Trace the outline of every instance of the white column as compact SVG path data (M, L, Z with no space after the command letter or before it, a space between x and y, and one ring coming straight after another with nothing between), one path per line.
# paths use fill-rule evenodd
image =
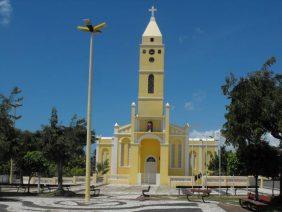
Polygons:
M169 131L170 125L169 127L170 115L170 107L169 103L166 103L166 107L165 122L165 142L163 143L168 144L169 142L169 137L170 133Z
M156 185L159 186L160 186L160 174L158 173L156 173Z
M189 174L189 159L190 161L189 154L189 136L188 132L189 126L187 123L185 126L185 135L186 133L185 140L185 151L184 155L185 159L184 163L185 167L185 176L188 176Z
M101 162L99 160L99 142L97 142L96 147L96 165L97 163L97 162Z
M115 135L112 142L111 163L111 174L113 175L117 174L117 163L118 157L117 159L118 153L117 155L118 147L118 139Z
M135 122L136 116L135 118L136 114L136 104L133 102L131 105L131 143L135 143L135 126L136 128Z
M198 168L199 166L198 171L200 171L202 174L203 175L202 163L203 157L202 152L203 144L201 140L200 142L202 143L198 146L199 149L198 153L199 151L198 162Z
M117 122L114 126L114 136L112 141L111 164L111 174L113 175L117 174L118 155L118 139L117 134L119 130L119 126Z

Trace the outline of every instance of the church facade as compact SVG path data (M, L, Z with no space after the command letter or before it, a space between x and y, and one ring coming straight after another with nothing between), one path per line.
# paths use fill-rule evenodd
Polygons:
M109 175L116 176L127 176L129 184L136 185L145 184L168 185L171 176L191 176L199 174L205 175L206 170L206 166L217 150L217 143L213 138L207 139L193 139L189 138L189 125L180 126L175 124L170 123L170 107L169 103L164 104L164 61L165 51L162 34L157 24L154 14L156 10L153 6L151 10L152 15L148 24L142 36L142 41L140 46L138 103L132 103L129 124L122 126L115 124L113 137L100 137L97 143L96 158L97 162L102 162L109 159L110 169Z

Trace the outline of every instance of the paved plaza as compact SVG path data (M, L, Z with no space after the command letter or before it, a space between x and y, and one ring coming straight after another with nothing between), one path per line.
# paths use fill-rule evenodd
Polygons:
M206 204L199 202L188 202L184 200L152 200L142 201L136 200L137 196L126 195L112 196L108 195L104 195L96 198L92 198L90 204L85 204L82 198L45 198L31 197L9 198L5 203L5 200L0 202L0 210L3 211L76 211L80 210L85 211L196 211L225 211L214 202L210 202Z
M0 198L0 211L11 211L15 212L22 211L79 211L77 210L86 211L193 211L197 212L204 211L217 211L215 212L225 211L226 208L214 201L207 199L207 203L204 203L199 199L188 202L185 197L179 197L176 189L165 187L153 186L150 191L151 197L144 201L140 201L140 196L142 188L141 186L118 186L109 185L105 186L101 186L101 195L98 197L92 197L89 204L85 204L83 198L84 186L77 186L70 188L79 196L75 197L47 197L43 195L39 196L9 196ZM246 193L248 191L240 190L240 194ZM216 190L213 190L213 194L218 194ZM237 209L232 211L242 210L238 206ZM226 191L222 190L222 194ZM37 192L34 189L33 192Z

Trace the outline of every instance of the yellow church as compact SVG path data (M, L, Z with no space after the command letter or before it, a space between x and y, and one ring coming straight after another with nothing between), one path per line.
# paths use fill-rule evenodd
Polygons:
M96 158L98 163L109 159L110 168L109 176L128 179L127 183L133 185L149 184L162 185L169 185L169 181L172 176L192 176L206 173L206 166L217 150L217 143L214 138L205 139L189 138L189 123L182 126L170 123L170 103L164 104L164 61L165 51L162 34L156 21L155 14L156 10L153 6L149 11L151 12L151 18L142 36L142 40L140 46L138 104L132 103L131 108L130 122L126 125L122 126L115 124L113 137L100 137L97 143Z

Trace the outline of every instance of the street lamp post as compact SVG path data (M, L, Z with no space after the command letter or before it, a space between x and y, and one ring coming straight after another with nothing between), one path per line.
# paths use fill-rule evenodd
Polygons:
M87 128L86 149L86 161L85 192L85 201L87 204L90 200L90 181L91 163L90 159L91 147L91 140L92 136L91 131L91 118L92 102L93 72L93 46L94 34L102 31L100 30L105 26L104 22L98 25L94 26L91 23L90 19L86 19L84 20L85 26L77 26L78 30L84 31L86 32L90 32L90 46L89 65L89 69L88 88L88 92L87 113Z
M206 139L206 145L205 150L206 148L205 157L205 171L206 179L205 177L206 185L207 188L207 145L208 139Z
M219 196L221 196L221 134L219 131L219 146L218 150L219 160Z

